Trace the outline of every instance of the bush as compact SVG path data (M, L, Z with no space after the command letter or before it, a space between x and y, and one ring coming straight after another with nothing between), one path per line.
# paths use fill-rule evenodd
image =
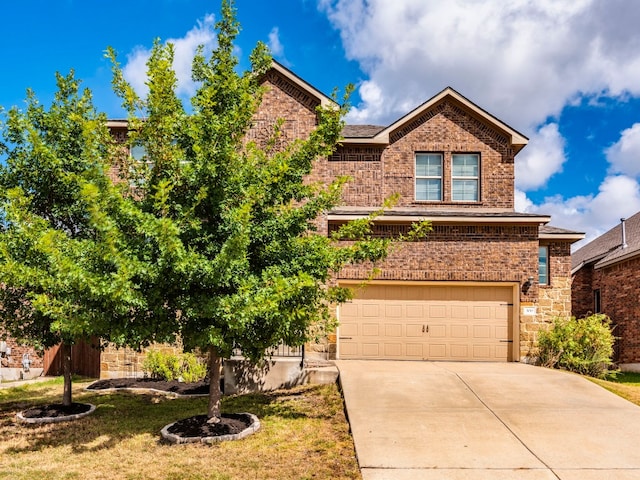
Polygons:
M170 381L173 380L183 381L188 383L200 381L204 379L207 373L207 366L197 357L192 353L185 353L179 354L165 353L159 350L150 350L146 355L142 367L144 374L154 379Z
M566 369L578 373L600 378L606 374L608 369L612 364L613 347L615 338L612 332L610 319L604 314L594 314L588 317L577 319L573 317L566 319L556 319L551 329L540 332L539 338L540 360L543 366Z

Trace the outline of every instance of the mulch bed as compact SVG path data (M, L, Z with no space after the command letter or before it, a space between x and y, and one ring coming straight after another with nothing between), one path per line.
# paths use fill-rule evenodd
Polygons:
M88 412L91 408L91 404L73 403L69 406L65 406L61 404L52 404L33 407L22 412L23 417L28 418L54 418L63 417L80 414Z
M238 434L251 425L251 420L246 415L240 414L223 414L219 423L207 423L208 417L204 415L193 416L176 422L168 429L168 432L184 438L195 437L209 437Z
M149 378L120 378L116 379L105 379L96 381L87 387L88 390L96 390L126 388L134 388L151 389L185 395L205 395L209 393L209 383L204 381L199 382L189 383L175 381L168 381L156 380Z

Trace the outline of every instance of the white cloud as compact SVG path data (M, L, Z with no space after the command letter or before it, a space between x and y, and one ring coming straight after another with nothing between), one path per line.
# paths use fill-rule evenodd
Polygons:
M564 151L565 141L559 132L557 123L550 123L541 127L531 138L526 148L516 156L516 187L526 191L543 187L551 176L562 171L562 166L566 160Z
M191 70L192 62L198 46L203 45L206 53L215 48L217 42L215 28L215 16L211 14L198 21L196 26L186 33L184 37L167 39L166 43L174 44L174 60L173 65L178 81L177 94L182 95L193 95L197 87L191 79ZM147 79L147 69L146 64L150 56L150 49L140 46L127 55L127 62L122 69L125 79L130 82L138 94L144 96L148 89L146 85Z
M369 80L360 86L361 93L372 84L379 90L382 101L373 104L364 98L356 117L368 123L388 124L407 112L407 105L416 106L433 94L450 85L511 125L527 131L559 113L566 104L582 96L640 94L640 31L637 27L638 7L636 3L623 0L575 0L570 2L517 0L451 0L446 2L431 0L319 0L318 5L340 32L347 57L358 62Z
M607 159L611 165L611 171L614 173L620 173L635 177L640 176L640 123L636 123L632 126L621 133L621 138L614 144L606 150L606 155Z
M284 55L284 48L279 38L279 27L273 27L268 36L268 45L271 52L274 57L279 57Z
M640 185L636 179L623 175L606 176L596 195L577 196L570 198L564 198L559 195L547 198L541 205L534 205L521 190L516 192L516 207L519 211L551 215L552 219L551 224L572 230L586 233L586 239L575 246L578 247L590 241L610 229L623 217L628 217L640 211Z
M619 141L606 150L595 153L606 155L610 168L598 191L589 195L547 198L538 206L525 193L543 187L552 176L561 173L566 162L565 143L557 123L564 106L580 106L586 99L590 105L599 105L604 97L626 102L630 97L640 97L640 31L637 27L640 4L626 0L577 0L564 2L555 0L393 0L317 0L318 7L340 33L347 58L358 63L366 79L357 86L361 102L354 107L347 118L350 122L388 125L445 87L450 86L513 127L531 137L529 144L516 158L516 210L552 215L553 224L587 233L590 239L615 225L619 220L640 210L640 122L622 133Z

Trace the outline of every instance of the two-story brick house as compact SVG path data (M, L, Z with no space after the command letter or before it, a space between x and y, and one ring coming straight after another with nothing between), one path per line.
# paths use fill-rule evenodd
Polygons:
M382 236L405 232L415 220L429 219L434 229L425 241L403 244L381 266L381 273L364 289L357 287L369 273L368 267L344 269L335 281L356 288L355 300L337 308L340 327L327 353L342 359L357 358L520 361L533 358L539 327L556 317L571 315L571 244L582 238L582 234L548 226L550 216L518 213L514 209L514 157L527 144L527 138L449 87L389 126L346 125L342 144L331 157L318 161L310 180L329 182L335 176L348 175L353 179L344 190L344 205L327 214L321 225L327 233L342 223L379 209L384 199L398 192L400 201L376 223L375 232ZM250 137L260 142L279 118L284 119L284 140L306 137L316 124L315 107L333 101L276 62L264 79L268 89L258 112Z
M344 191L343 205L319 219L320 231L327 234L342 223L378 210L385 198L399 193L398 203L375 223L375 234L385 236L407 231L415 220L430 219L433 229L426 240L400 245L381 266L380 274L363 289L359 285L370 273L368 266L344 269L334 281L355 288L355 299L337 309L339 329L324 345L314 346L315 355L330 359L376 359L530 361L535 359L537 331L556 317L571 314L571 244L584 237L579 233L548 226L550 216L515 212L514 205L514 159L528 139L451 88L447 88L389 126L346 125L342 143L331 157L318 160L309 180L328 182L337 176L349 175L352 179ZM267 89L248 138L260 142L268 139L276 122L283 119L281 142L307 137L316 125L316 106L333 104L329 98L276 61L263 79ZM101 377L139 374L139 359L133 352L109 350L102 355ZM114 135L126 135L127 122L109 122Z

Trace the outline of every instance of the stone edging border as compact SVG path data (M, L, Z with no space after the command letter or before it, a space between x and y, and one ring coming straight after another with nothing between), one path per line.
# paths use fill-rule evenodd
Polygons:
M161 431L161 434L163 438L172 443L178 444L193 443L199 443L212 444L225 441L240 440L254 433L260 429L260 420L253 414L244 412L239 414L247 416L253 422L245 429L237 434L233 434L205 437L183 437L171 433L167 430L177 422L166 425Z
M76 420L82 418L91 414L96 410L96 406L92 404L87 404L91 406L87 412L71 415L55 417L48 417L34 418L24 417L21 412L15 414L19 422L30 424L44 424L57 423Z
M159 394L174 398L185 398L208 397L208 394L181 394L174 392L149 388L135 387L118 387L102 389L93 389L86 387L84 391L94 393L111 393L115 392Z

